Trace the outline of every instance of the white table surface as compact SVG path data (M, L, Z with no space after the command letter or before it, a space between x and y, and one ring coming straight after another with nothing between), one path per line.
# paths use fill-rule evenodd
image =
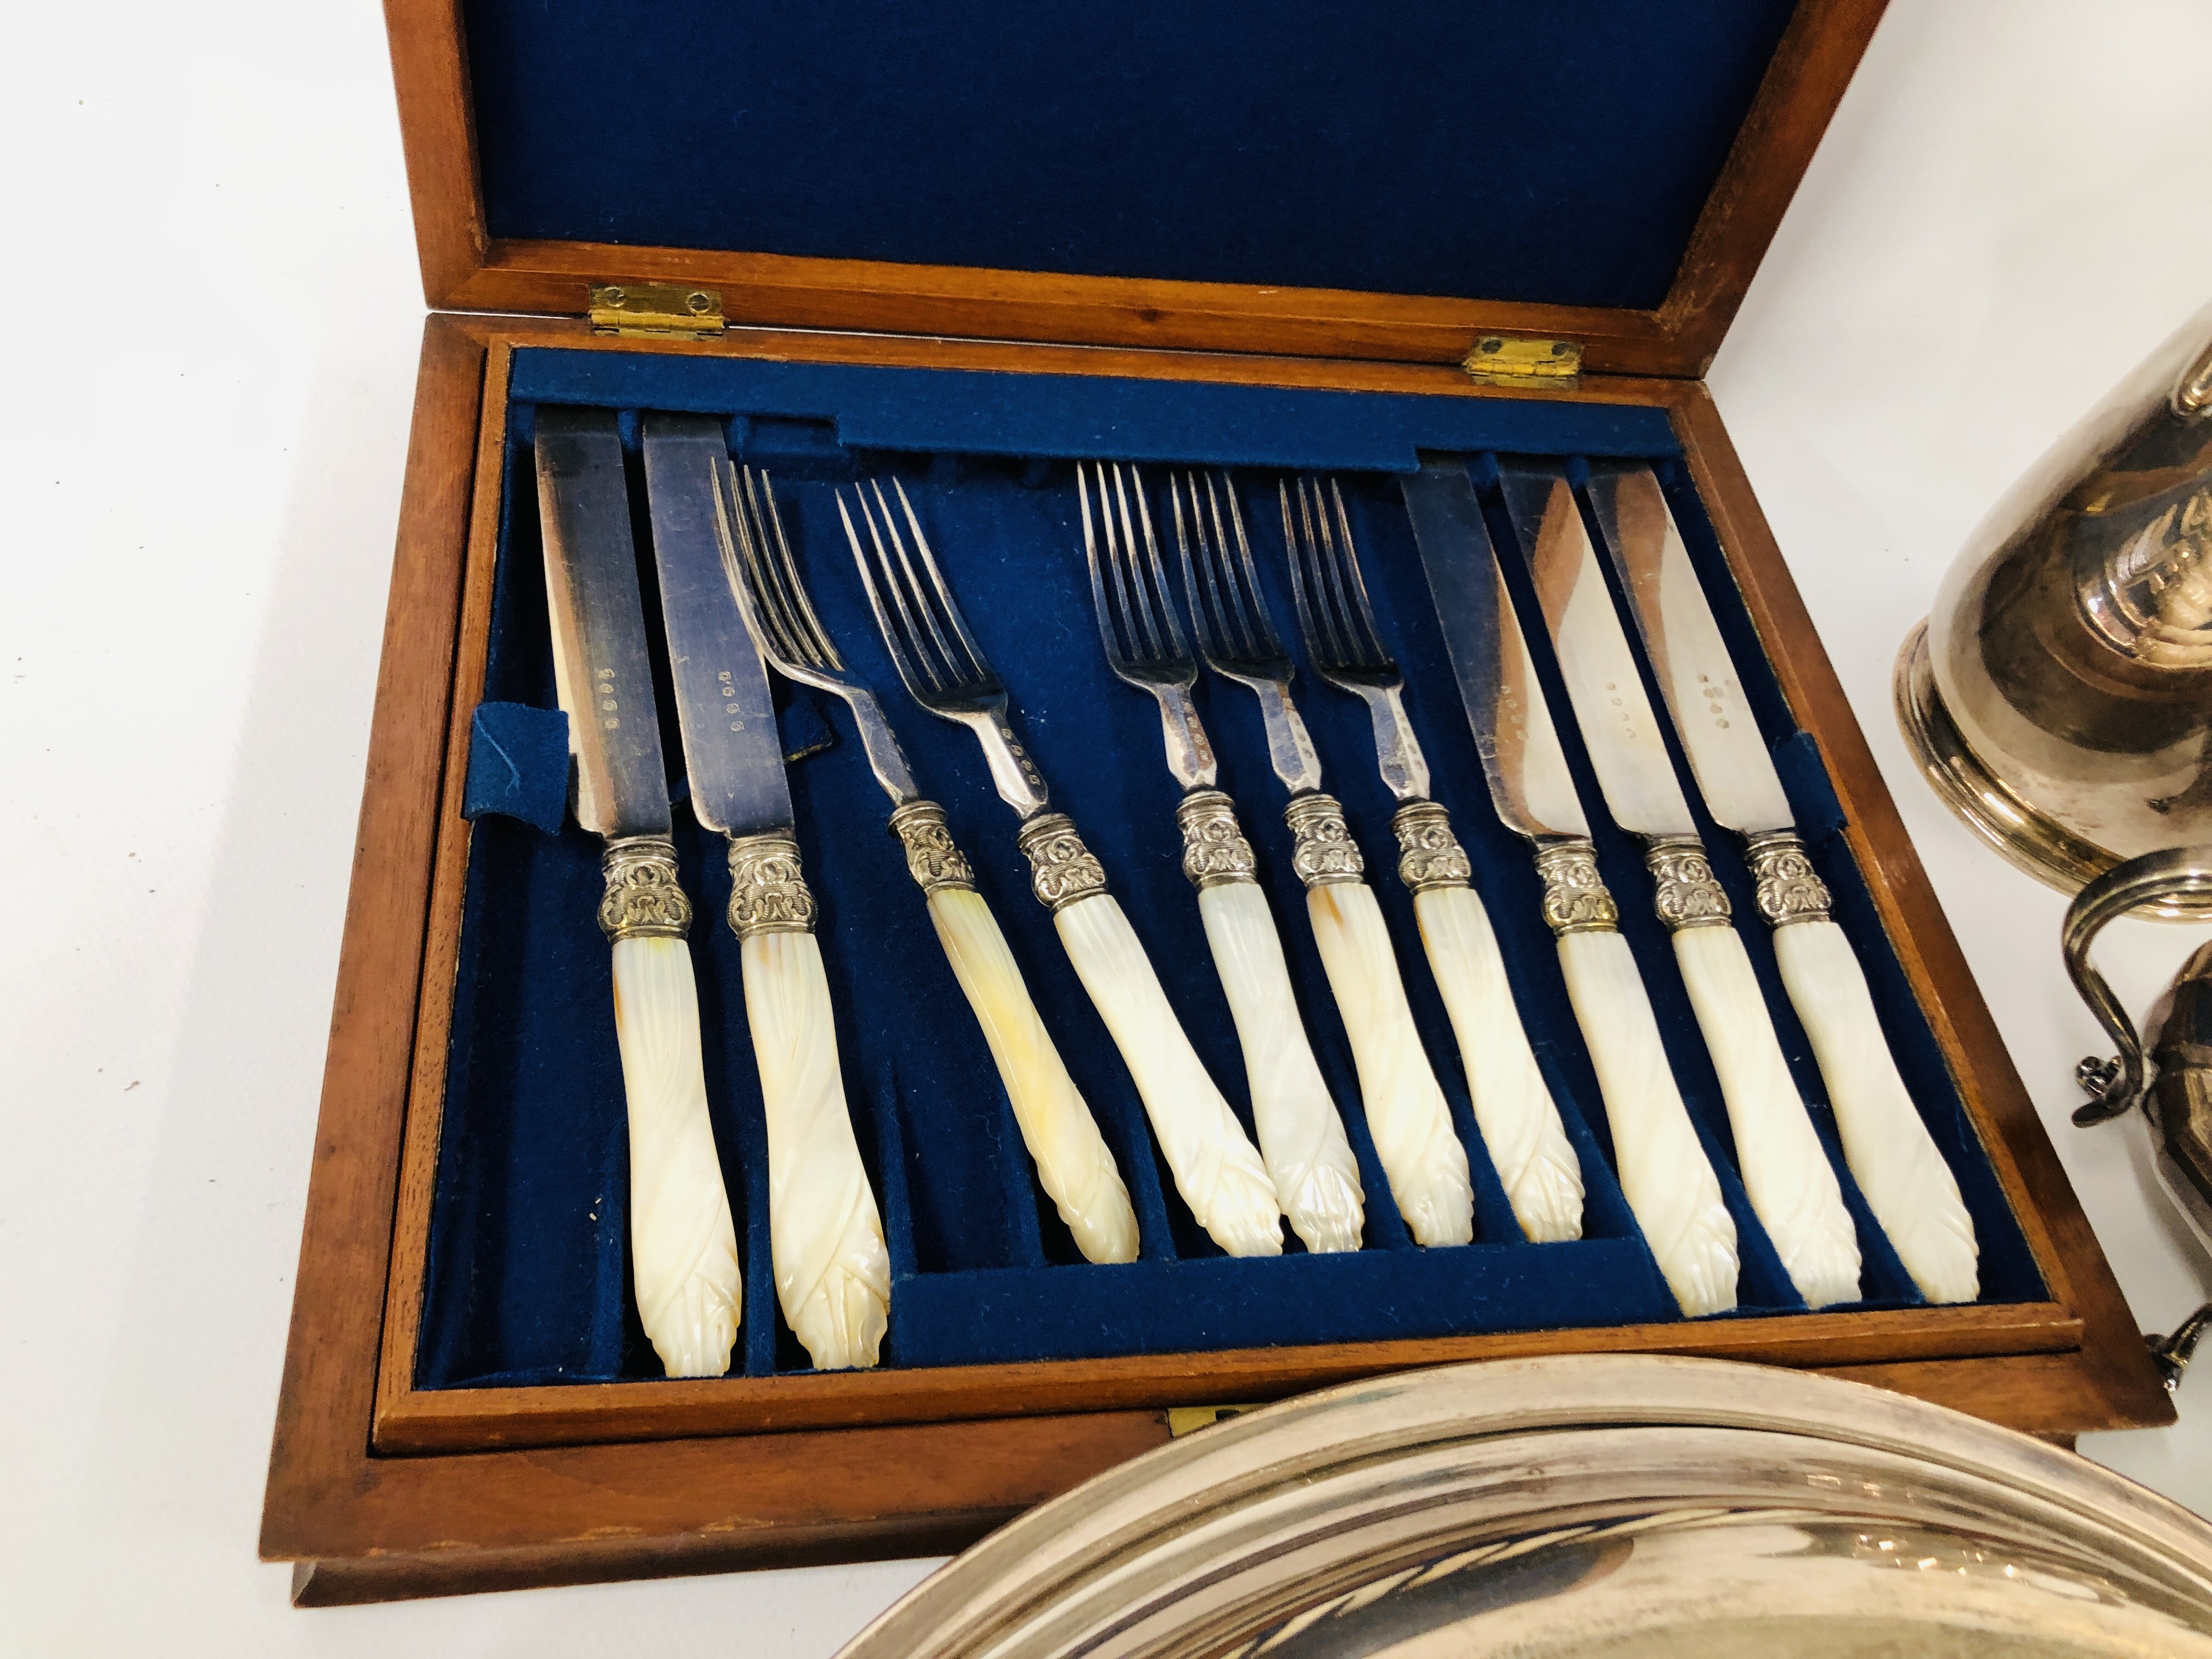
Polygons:
M0 1075L0 1652L559 1656L726 1651L756 1659L825 1655L928 1568L921 1562L540 1591L307 1613L287 1607L288 1570L253 1558L359 794L422 313L380 17L371 5L118 3L92 10L45 5L12 15L0 80L9 284L0 488L0 868L7 872ZM1891 659L1971 525L2049 441L2212 292L2201 88L2212 56L2212 9L2199 0L1898 0L1820 151L1710 378L1750 474L2002 1028L2142 1325L2164 1329L2208 1293L2208 1275L2163 1219L2136 1127L2070 1128L2075 1059L2102 1043L2058 967L2060 898L2002 865L1949 817L1911 769L1888 713ZM2085 1440L2087 1454L2212 1513L2212 1376L2183 1389L2179 1428ZM2143 1009L2201 931L2122 923L2101 956L2127 1002Z

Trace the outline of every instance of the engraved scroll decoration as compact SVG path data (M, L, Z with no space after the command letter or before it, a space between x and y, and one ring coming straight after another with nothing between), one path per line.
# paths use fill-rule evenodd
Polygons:
M1107 884L1102 865L1082 842L1071 818L1063 813L1048 812L1030 820L1018 832L1018 843L1032 865L1031 889L1038 900L1054 911L1105 892Z
M1401 849L1398 873L1402 884L1413 893L1443 888L1468 886L1471 878L1471 861L1451 830L1446 808L1431 801L1414 801L1401 808L1391 820Z
M1177 806L1176 816L1184 836L1183 873L1200 890L1218 884L1255 882L1255 860L1252 848L1241 831L1231 797L1219 790L1197 789L1186 795Z
M678 884L672 841L660 836L633 836L609 842L601 860L605 886L597 919L610 943L629 938L686 936L691 919L691 905Z
M918 799L898 806L889 817L890 829L903 843L909 875L927 893L951 889L969 890L974 887L974 871L949 833L943 808L934 802Z
M1592 842L1577 838L1541 847L1536 856L1536 866L1544 884L1543 913L1546 922L1556 934L1617 930L1618 908L1599 872Z
M1701 845L1692 838L1655 841L1646 852L1646 863L1656 883L1655 907L1659 919L1673 932L1692 927L1729 925L1732 905L1715 877Z
M1832 896L1811 862L1800 838L1788 832L1775 832L1750 837L1748 848L1753 873L1757 883L1756 904L1762 916L1773 927L1827 918Z
M1340 803L1332 796L1318 793L1297 797L1286 807L1285 816L1294 838L1293 870L1305 887L1362 881L1364 860L1352 840Z
M741 939L765 932L811 933L815 920L815 901L803 878L798 843L788 836L769 834L731 839L727 858L733 883L727 914L731 928Z

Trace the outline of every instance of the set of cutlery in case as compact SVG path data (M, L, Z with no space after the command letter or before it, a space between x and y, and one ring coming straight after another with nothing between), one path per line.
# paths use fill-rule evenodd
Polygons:
M541 406L531 442L544 593L529 592L528 491L512 490L489 693L551 682L574 755L574 823L600 842L596 921L610 942L620 1091L604 1091L605 1031L576 994L600 974L571 951L558 988L520 1016L559 1048L556 1142L599 1145L568 1338L545 1285L532 1329L481 1316L514 1269L471 1246L483 1224L577 1255L544 1176L505 1187L471 1130L518 1091L459 1002L443 1170L431 1249L424 1381L728 1372L944 1364L1889 1303L1972 1301L1983 1287L1975 1210L1905 1080L1692 556L1696 502L1641 459L1429 454L1404 476L1281 474L1200 465L855 454L771 421ZM462 978L532 969L484 881L472 878ZM540 878L584 890L574 830L522 857ZM1610 884L1591 825L1601 805L1644 866ZM476 768L516 763L479 716ZM1752 914L1769 937L1763 970L1735 924ZM1112 802L1098 839L1069 799ZM1692 811L1668 732L1703 798Z

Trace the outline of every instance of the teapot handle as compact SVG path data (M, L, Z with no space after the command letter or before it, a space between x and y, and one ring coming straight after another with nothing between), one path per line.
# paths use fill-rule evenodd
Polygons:
M2083 1059L2075 1076L2093 1097L2073 1113L2073 1122L2085 1127L2116 1119L2144 1097L2148 1082L2141 1040L2131 1020L2088 957L2090 945L2106 923L2144 903L2184 896L2212 896L2212 846L2162 849L2123 861L2083 886L2070 902L2062 925L2062 949L2067 971L2077 992L2113 1040L2118 1053L2115 1060Z

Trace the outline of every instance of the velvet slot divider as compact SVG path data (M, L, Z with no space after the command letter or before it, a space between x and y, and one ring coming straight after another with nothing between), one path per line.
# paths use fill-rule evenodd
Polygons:
M1567 1004L1527 845L1495 819L1392 475L1441 434L1486 483L1494 452L1642 456L1658 464L1763 731L1778 749L1810 847L1909 1083L1965 1193L1982 1240L1984 1301L2036 1300L2041 1283L1845 842L1817 754L1793 727L1708 523L1663 428L1610 410L1578 428L1553 404L1401 397L1385 412L1338 394L1066 380L1051 391L997 387L1000 428L983 453L930 450L979 380L1056 379L766 366L702 358L605 357L543 351L518 356L484 700L554 706L530 445L530 398L625 409L708 406L728 419L734 453L769 470L813 598L848 663L881 697L925 793L942 804L1056 1042L1114 1152L1139 1218L1139 1259L1117 1267L1085 1263L1039 1187L987 1050L940 952L844 708L779 686L838 738L788 769L857 1133L886 1225L894 1277L884 1364L909 1367L1648 1322L1677 1316L1612 1172L1603 1104ZM1107 672L1092 620L1071 466L1103 427L1106 453L1138 448L1254 468L1365 463L1341 475L1380 622L1406 670L1407 704L1498 934L1523 1019L1585 1174L1584 1238L1536 1246L1521 1238L1473 1118L1457 1049L1419 945L1362 707L1301 672L1296 693L1380 899L1414 1013L1475 1178L1476 1242L1419 1249L1395 1212L1361 1113L1350 1053L1315 950L1255 709L1238 688L1200 683L1200 706L1257 860L1318 1061L1344 1115L1368 1199L1364 1249L1254 1259L1224 1257L1182 1207L1121 1061L1059 947L971 739L903 696L869 617L831 495L839 481L888 471L903 481L972 626L1012 694L1016 728L1104 866L1206 1065L1250 1128L1241 1058L1187 880L1152 705ZM570 823L554 836L491 816L473 829L416 1379L426 1389L657 1376L629 1292L623 1097L599 929L599 842ZM720 842L677 807L679 873L697 908L691 935L713 1122L744 1257L745 1306L733 1375L790 1374L808 1363L777 1314L769 1260L765 1149ZM1606 819L1581 745L1564 715L1559 724L1674 1066L1740 1231L1743 1313L1802 1310L1735 1177L1726 1116L1633 842ZM1811 1048L1782 991L1770 941L1757 926L1741 929L1786 1054L1842 1182L1865 1258L1865 1307L1919 1300L1844 1167ZM1269 601L1287 634L1292 615L1270 471L1237 474ZM1756 915L1738 843L1699 816L1717 875L1744 918ZM632 480L649 625L658 623L641 480ZM1492 491L1491 524L1526 619L1535 617ZM1554 708L1566 706L1539 625L1527 630ZM657 687L672 769L682 756L665 679ZM1141 441L1111 428L1135 406L1155 421ZM905 427L883 375L904 383Z

